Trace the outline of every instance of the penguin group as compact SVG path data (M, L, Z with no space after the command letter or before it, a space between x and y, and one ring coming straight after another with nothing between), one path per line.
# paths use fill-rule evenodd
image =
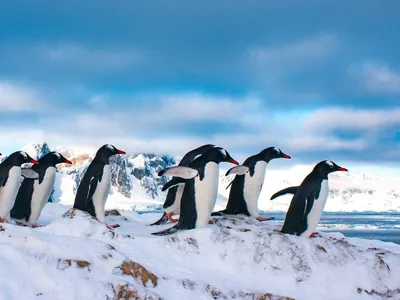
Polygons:
M258 199L264 184L267 165L273 160L279 158L290 159L292 158L277 147L269 147L249 157L240 165L224 148L211 144L207 144L192 150L185 154L177 166L170 167L159 171L158 176L171 177L161 190L168 191L163 206L164 213L160 219L149 225L158 226L169 222L177 224L167 229L151 233L157 236L169 235L181 230L188 230L206 227L211 216L228 216L243 215L259 221L268 221L274 218L258 216ZM56 151L49 152L36 161L24 151L17 151L10 155L0 163L0 218L8 222L14 220L17 225L38 227L37 222L45 205L48 201L55 182L57 164L72 164L72 162ZM271 200L286 194L293 194L281 232L298 236L313 237L328 196L328 174L337 171L348 171L329 160L323 160L316 165L299 186L290 187L277 192L272 196ZM112 172L109 159L115 155L123 155L127 153L110 144L106 144L99 148L87 169L77 189L73 208L86 212L103 224L105 220L105 204L110 191ZM217 199L219 180L219 164L224 162L236 165L226 172L225 176L235 175L226 188L230 188L229 197L225 210L213 212ZM112 229L120 226L117 224L105 225ZM179 214L179 220L173 217Z

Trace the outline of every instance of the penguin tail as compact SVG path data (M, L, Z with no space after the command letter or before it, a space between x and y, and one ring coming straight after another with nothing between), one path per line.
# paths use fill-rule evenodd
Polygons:
M165 230L153 233L152 234L152 235L159 236L164 236L173 234L182 229L180 228L179 224L178 224L174 226Z
M164 211L164 213L161 218L157 221L153 223L148 225L148 226L161 225L162 225L168 222L168 218L166 213Z

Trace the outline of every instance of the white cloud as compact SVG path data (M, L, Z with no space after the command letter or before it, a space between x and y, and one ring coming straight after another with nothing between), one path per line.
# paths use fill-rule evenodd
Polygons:
M38 110L41 105L40 97L37 92L25 86L21 85L14 84L9 82L0 82L0 111L15 112L19 112L34 111Z
M369 130L377 128L400 125L400 109L362 109L328 108L315 111L306 121L304 125L306 129L311 130L327 131L333 129L342 129Z
M10 141L21 146L32 141L45 140L54 146L96 148L106 143L111 143L130 152L155 152L179 155L194 147L206 143L213 143L226 148L232 155L239 153L247 153L248 149L262 149L269 146L277 146L289 154L302 152L332 150L351 150L358 151L366 149L375 141L375 129L400 124L400 110L364 110L335 108L323 109L308 113L297 113L270 112L262 106L262 101L254 97L234 98L205 95L198 93L184 93L182 94L154 95L140 95L141 102L129 105L126 101L124 106L113 105L104 98L100 97L102 106L95 109L82 111L76 110L64 111L65 114L43 115L39 121L31 124L22 124L29 129L10 127L3 127L0 133L0 148L8 145ZM201 129L201 124L211 122L225 123L232 130L220 132L218 128L206 135L195 136ZM371 137L363 134L351 139L342 139L333 133L334 129L348 129L355 128L368 133ZM192 121L196 121L197 128L193 127ZM151 103L144 101L152 99Z
M349 68L349 72L352 77L368 91L380 94L400 94L400 72L397 72L384 64L375 62L365 62L365 63L354 65Z
M320 35L314 36L280 45L260 45L251 47L246 54L248 60L253 67L258 68L273 68L273 71L300 68L308 65L320 60L324 59L331 54L335 50L339 43L339 42L336 36L332 34L322 34Z

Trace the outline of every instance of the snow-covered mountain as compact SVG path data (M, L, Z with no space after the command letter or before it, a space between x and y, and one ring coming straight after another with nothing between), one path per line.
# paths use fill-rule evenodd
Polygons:
M134 209L140 211L161 210L161 206L165 198L166 193L160 191L168 178L156 176L160 170L177 164L180 160L169 156L164 156L153 154L136 153L136 154L122 156L118 155L111 158L110 162L113 172L111 194L106 204L108 208ZM368 173L342 173L338 172L330 175L330 191L325 210L334 212L341 211L400 211L400 178L394 177L383 177ZM264 184L259 201L259 210L285 212L289 205L291 196L283 196L273 201L269 200L272 194L288 186L299 185L306 175L312 170L313 166L309 165L297 165L291 168L276 170L268 166ZM60 166L55 188L51 201L55 202L60 201L64 204L72 204L76 190L88 165L94 156L95 151L82 153L71 149L55 148L74 163L72 167ZM218 201L215 209L223 209L230 191L225 189L233 177L224 177L225 170L229 165L221 164L219 191ZM23 149L36 158L50 151L50 147L46 143L29 145Z

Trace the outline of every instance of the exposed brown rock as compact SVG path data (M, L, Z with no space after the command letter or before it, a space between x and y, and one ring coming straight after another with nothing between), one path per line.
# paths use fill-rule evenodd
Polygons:
M146 268L139 264L133 261L124 261L121 266L120 269L121 269L123 274L125 275L129 275L142 282L143 286L147 287L148 283L149 279L150 280L155 288L158 284L158 277L152 273L147 270Z

